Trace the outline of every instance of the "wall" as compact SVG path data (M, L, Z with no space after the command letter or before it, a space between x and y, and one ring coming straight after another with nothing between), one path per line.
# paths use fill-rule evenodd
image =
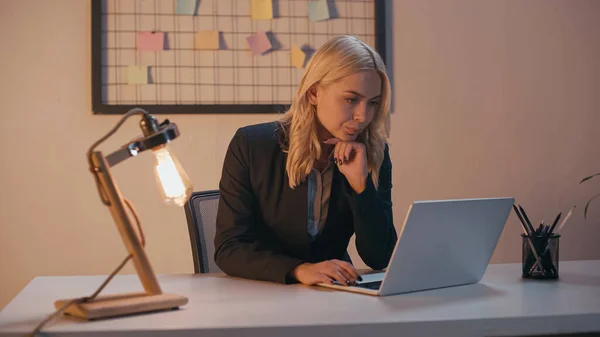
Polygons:
M547 219L575 204L580 208L564 231L561 246L562 259L600 259L599 233L600 202L591 212L591 218L584 222L581 209L587 199L600 189L600 180L578 186L580 178L600 170L600 158L597 154L600 98L595 92L600 86L600 3L592 1L496 1L457 0L453 1L395 1L390 11L393 33L389 35L394 85L394 113L392 119L391 154L394 166L394 212L398 229L412 200L513 195L524 205L533 219ZM84 156L88 146L117 123L119 116L92 116L90 112L89 0L3 1L0 5L0 72L1 156L0 187L0 309L34 277L41 275L84 275L109 273L126 254L107 209L101 204ZM183 209L162 205L155 190L150 156L146 154L113 170L122 191L136 206L146 233L148 254L157 273L188 273L194 271ZM180 127L183 137L171 145L198 190L217 188L225 148L238 126L272 120L275 115L197 116L171 117ZM520 228L512 214L493 257L493 263L520 261ZM140 132L133 120L101 148L109 152ZM134 272L129 265L124 272Z

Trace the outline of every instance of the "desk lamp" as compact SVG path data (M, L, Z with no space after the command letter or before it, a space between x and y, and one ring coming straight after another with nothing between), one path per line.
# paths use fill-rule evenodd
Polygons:
M64 313L84 319L94 319L177 308L187 303L188 299L184 296L163 293L144 249L144 236L136 214L130 202L123 197L110 171L111 167L146 150L152 150L155 156L155 175L163 200L168 204L183 206L193 191L189 179L176 158L169 152L168 143L180 135L176 125L166 120L159 124L156 118L143 109L133 108L126 113L120 121L109 133L93 144L87 153L90 169L95 179L102 202L108 207L127 250L129 254L93 295L81 298L55 301L55 306L59 312L64 309ZM128 143L107 156L94 149L100 144L116 132L126 119L137 114L142 115L140 126L143 132L143 136ZM130 293L106 296L97 296L119 270L127 263L129 259L133 260L136 272L144 288L144 292ZM126 211L126 207L133 213L139 232L139 238Z

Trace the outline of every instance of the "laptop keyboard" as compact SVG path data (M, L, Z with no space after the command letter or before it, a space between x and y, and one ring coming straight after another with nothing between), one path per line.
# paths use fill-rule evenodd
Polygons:
M372 282L366 282L354 285L356 287L358 287L370 289L377 290L380 288L382 281L374 281Z

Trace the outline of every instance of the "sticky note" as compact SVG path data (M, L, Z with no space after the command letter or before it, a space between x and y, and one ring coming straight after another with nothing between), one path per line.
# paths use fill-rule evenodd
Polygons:
M248 43L254 55L258 55L262 54L272 48L271 42L268 37L264 31L260 31L255 34L248 37L247 38Z
M309 1L308 4L309 19L313 22L325 20L329 19L330 15L327 0L318 0L316 1Z
M195 35L194 45L195 49L208 50L219 50L219 31L198 31Z
M137 39L137 50L158 51L164 49L164 32L138 32Z
M148 67L146 66L142 66L130 65L127 69L128 84L147 84L148 82Z
M272 0L251 0L251 16L253 20L267 20L273 18L273 7Z
M176 13L178 14L191 15L195 15L196 8L197 4L197 0L177 0L176 5Z
M301 48L294 44L291 49L291 63L299 69L303 68L306 57L306 54L301 49Z

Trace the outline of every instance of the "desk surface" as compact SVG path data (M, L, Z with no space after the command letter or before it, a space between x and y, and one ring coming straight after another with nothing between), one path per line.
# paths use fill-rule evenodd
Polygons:
M520 278L520 264L497 264L489 266L482 281L477 284L383 297L377 297L302 285L284 285L230 278L222 275L160 275L159 279L164 291L189 296L190 302L179 310L90 322L83 322L64 317L55 320L42 330L55 336L62 335L192 336L345 336L501 336L573 332L600 331L600 260L560 262L560 281L525 281ZM103 280L105 276L62 276L58 277L36 277L22 290L0 314L0 335L21 335L32 330L39 321L52 312L54 299L84 296L92 293ZM136 275L118 275L107 287L103 294L138 291L142 289Z

